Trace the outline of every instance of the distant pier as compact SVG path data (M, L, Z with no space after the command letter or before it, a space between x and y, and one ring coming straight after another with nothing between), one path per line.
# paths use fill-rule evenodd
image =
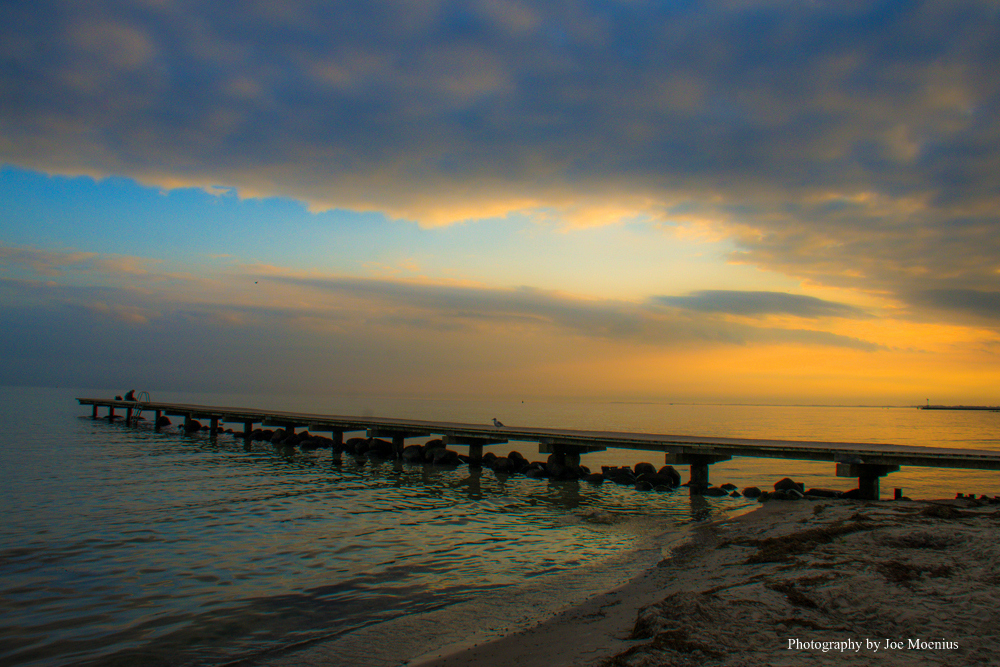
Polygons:
M927 405L919 406L919 409L926 410L943 410L966 411L985 411L1000 412L1000 406L969 406L959 405L955 406L939 405L931 405Z
M468 446L471 458L481 458L484 447L514 440L538 443L538 453L556 453L565 456L567 464L579 465L580 454L614 448L662 452L666 464L690 466L690 493L696 496L709 486L709 466L736 456L833 462L836 466L836 477L858 477L858 488L863 499L879 500L879 480L902 466L1000 470L1000 452L885 444L773 440L559 429L397 419L374 417L342 416L200 405L93 398L77 398L79 404L91 406L93 419L99 419L99 409L105 409L108 421L114 421L116 409L122 411L128 424L141 411L153 412L157 421L162 415L183 417L188 425L193 420L208 420L211 435L216 435L222 423L238 423L244 425L243 436L249 438L255 424L284 428L288 433L304 427L312 432L330 432L335 446L343 444L344 433L365 432L368 438L379 437L391 439L397 457L401 454L407 438L440 436L446 444ZM968 407L920 406L924 409L967 409L996 410L1000 408Z

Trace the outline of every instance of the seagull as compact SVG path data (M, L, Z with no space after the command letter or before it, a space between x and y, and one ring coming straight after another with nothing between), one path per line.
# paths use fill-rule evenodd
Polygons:
M497 419L493 417L493 423L495 427L500 428L500 427L504 427L504 424Z

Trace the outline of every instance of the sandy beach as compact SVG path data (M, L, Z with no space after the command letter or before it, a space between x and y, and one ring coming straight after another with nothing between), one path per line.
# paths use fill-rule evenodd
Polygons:
M450 655L425 655L406 664L419 667L568 666L636 667L658 665L696 665L723 666L832 664L836 663L901 665L997 665L997 601L1000 590L1000 547L996 539L1000 507L966 500L870 502L835 500L772 501L739 518L698 527L691 538L657 566L622 586L524 631Z

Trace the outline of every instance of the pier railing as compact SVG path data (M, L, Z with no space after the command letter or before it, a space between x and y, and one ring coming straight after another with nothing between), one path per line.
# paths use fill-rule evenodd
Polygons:
M78 397L79 404L92 406L92 418L97 419L99 407L107 409L107 418L114 422L116 409L125 411L126 424L140 409L153 411L157 422L162 415L184 417L186 426L193 420L209 420L210 435L217 435L221 423L242 423L244 436L248 438L255 424L278 427L291 431L304 428L312 432L330 432L335 444L343 444L343 433L364 431L368 437L391 438L397 455L401 454L406 438L440 436L449 444L469 446L472 457L481 457L484 446L516 441L537 442L540 453L559 453L578 466L580 454L612 448L663 452L666 464L690 466L690 490L695 495L709 485L709 465L735 457L772 458L833 462L838 477L857 477L862 499L879 499L879 478L906 466L1000 470L1000 452L980 450L866 443L793 441L544 428L385 418L381 417L345 416L214 406Z

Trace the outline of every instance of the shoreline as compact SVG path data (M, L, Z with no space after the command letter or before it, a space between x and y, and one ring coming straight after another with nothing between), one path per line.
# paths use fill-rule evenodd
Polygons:
M409 667L488 667L493 665L611 667L643 667L647 665L694 665L719 666L828 664L832 661L866 662L876 658L889 665L993 664L998 637L995 601L1000 593L1000 547L992 537L1000 522L1000 508L967 501L809 501L772 501L742 515L695 527L687 540L666 559L617 589L595 596L532 627L472 648L426 655L403 663Z
M600 526L611 524L628 531L653 528L643 539L631 548L582 568L569 568L539 579L526 580L521 584L478 593L474 597L424 612L407 614L322 639L313 640L226 663L238 667L316 667L334 665L341 667L391 667L423 664L521 636L608 593L626 588L649 574L671 549L686 542L694 532L705 524L683 523L660 524L648 517L632 517L613 521L607 512L585 510L574 514L576 521L592 522ZM752 512L756 508L752 505L734 510L741 513ZM731 515L715 520L730 521Z

